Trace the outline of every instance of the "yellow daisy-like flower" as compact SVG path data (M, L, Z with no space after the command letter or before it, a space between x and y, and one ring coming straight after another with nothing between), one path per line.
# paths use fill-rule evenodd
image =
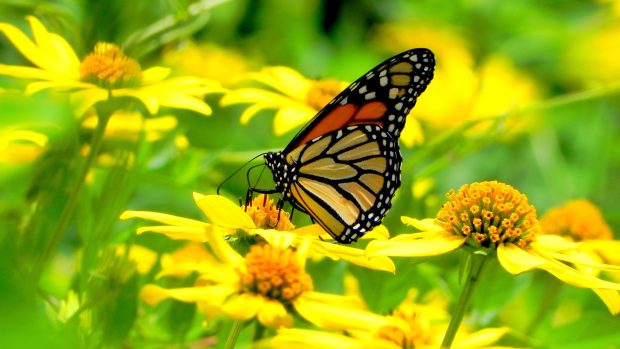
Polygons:
M413 28L407 25L387 24L378 27L376 31L377 40L390 50L403 50L412 47L428 47L439 57L433 82L424 93L424 97L411 112L413 117L438 128L453 127L477 120L500 116L521 107L531 104L537 100L541 94L535 81L524 73L516 69L507 57L496 55L486 58L477 68L474 58L466 44L453 32L448 29L440 29L424 26ZM517 120L512 119L507 121L511 129L518 127ZM471 130L474 131L484 129L485 123ZM383 39L389 37L389 42Z
M619 304L616 300L620 284L604 280L582 270L582 267L604 271L620 271L620 267L591 261L573 253L578 249L578 244L558 236L540 234L540 227L534 207L528 203L527 197L509 185L495 181L489 181L464 185L456 192L452 191L448 195L449 201L445 203L435 219L418 220L407 217L402 218L404 223L415 227L423 232L399 235L387 241L371 241L367 248L368 256L430 256L446 253L465 245L488 255L496 254L499 261L505 270L513 274L517 274L534 269L541 269L550 273L565 283L584 288L614 290L613 300L602 299L613 313L620 311Z
M68 42L57 34L50 33L37 18L28 15L27 19L30 25L34 41L15 26L8 23L0 23L0 30L23 56L33 63L35 67L0 64L0 74L36 81L30 83L26 88L26 93L30 94L47 89L51 89L70 92L76 115L81 116L84 112L97 103L115 97L126 97L138 99L152 115L157 113L160 107L168 107L192 110L205 115L211 114L211 108L201 99L204 94L224 91L216 81L192 77L183 77L169 78L170 70L162 67L154 67L142 70L138 62L124 55L120 48L115 45L107 43L98 43L92 52L81 61Z
M203 195L194 193L194 201L211 223L207 223L195 220L160 213L144 211L126 211L121 215L121 219L141 218L158 222L166 225L144 227L138 228L138 233L151 232L164 234L173 239L179 239L197 242L206 242L205 229L209 229L215 226L222 235L227 235L234 239L239 233L257 240L262 239L274 244L280 241L287 241L291 247L297 247L308 238L310 239L309 253L312 257L317 256L328 257L335 260L341 259L361 266L373 269L394 272L395 268L394 264L388 257L382 256L368 258L363 249L331 243L330 238L324 230L316 224L295 229L288 219L288 214L276 208L273 203L264 196L260 196L252 201L251 205L239 207L224 197L217 195ZM387 231L381 226L366 234L363 238L385 239L389 236Z
M305 263L310 242L309 237L295 249L290 248L291 241L285 238L253 245L245 256L239 255L221 236L220 227L212 225L204 229L204 233L215 258L204 261L203 267L198 270L199 276L195 286L175 289L167 289L154 285L146 285L140 294L148 304L155 304L166 298L171 298L185 302L195 302L210 317L222 314L232 319L245 321L256 319L263 325L275 328L293 326L293 312L320 327L337 329L362 327L367 321L381 321L381 317L355 307L348 297L331 295L313 291L313 283L311 278L305 271Z
M44 134L15 127L13 128L0 129L0 166L16 166L33 162L41 156L49 138Z
M388 316L389 322L385 324L377 323L367 323L365 328L361 330L351 330L344 334L313 330L291 329L281 329L275 337L259 343L259 347L276 348L285 348L298 347L322 349L341 348L361 349L370 348L403 349L428 349L440 347L442 338L450 318L445 308L445 303L439 304L437 302L422 304L415 302L416 290L412 290L407 298ZM452 348L486 348L492 346L504 335L508 332L508 328L491 328L472 332L465 328L459 332Z
M264 109L273 109L277 110L274 121L274 131L275 135L281 135L307 122L333 98L349 85L345 82L332 79L320 80L314 80L308 79L298 72L290 68L281 66L263 68L260 72L245 74L245 79L258 82L269 88L241 88L232 90L224 95L221 101L222 106L246 103L251 104L241 115L241 124L246 124L260 111Z

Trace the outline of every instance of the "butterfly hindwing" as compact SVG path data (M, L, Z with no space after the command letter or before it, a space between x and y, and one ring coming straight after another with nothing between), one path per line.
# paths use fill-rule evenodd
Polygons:
M382 218L390 207L393 194L400 184L400 174L401 158L396 141L377 124L350 126L317 138L293 150L287 154L279 153L279 160L285 163L271 167L275 178L283 178L284 183L280 183L298 204L319 224L339 242L348 243L356 240L366 232L380 223ZM267 162L273 164L278 161L273 159Z
M295 137L285 149L285 153L317 137L338 129L357 124L374 124L383 127L394 139L398 138L405 124L406 117L415 104L419 95L425 90L433 77L435 61L433 53L429 49L419 48L406 51L383 62L351 84L320 111Z

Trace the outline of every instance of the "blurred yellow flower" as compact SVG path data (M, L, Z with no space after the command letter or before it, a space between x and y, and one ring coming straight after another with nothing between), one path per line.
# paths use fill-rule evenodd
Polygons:
M155 221L166 225L152 226L138 228L137 233L151 232L163 234L173 239L179 239L197 242L206 242L204 230L213 227L219 227L218 232L228 236L233 240L239 234L247 235L258 241L265 240L272 244L282 240L287 241L291 247L297 247L310 238L309 254L313 257L320 256L337 260L341 259L361 266L373 269L394 272L395 267L390 258L384 256L367 258L365 250L349 246L331 243L329 235L317 224L311 225L295 229L288 219L288 213L275 208L272 202L263 196L253 200L247 211L221 196L217 195L203 195L195 193L194 198L196 204L211 223L207 223L190 219L160 213L144 211L126 211L121 215L121 219L140 218ZM368 239L386 239L389 235L384 227L380 226L363 236Z
M154 285L146 285L140 295L147 303L153 305L167 298L171 298L185 302L195 302L205 313L208 318L222 314L232 319L246 321L255 319L265 326L276 328L293 326L293 310L303 318L320 327L337 329L361 327L368 321L379 321L383 318L358 308L347 297L331 295L313 291L313 283L311 278L305 271L305 263L310 242L308 238L295 249L290 248L290 242L283 239L253 245L245 256L238 254L221 236L220 227L213 224L203 231L215 258L205 259L204 264L200 269L197 283L192 287L167 289ZM178 274L179 268L173 265L174 272Z
M531 104L539 98L540 92L536 82L524 73L515 69L508 58L498 55L486 57L480 66L476 66L475 60L466 44L454 33L447 29L424 27L411 28L405 25L388 24L377 27L376 38L385 48L396 51L417 47L426 47L432 50L437 58L437 65L433 82L428 88L423 99L419 101L410 115L438 128L458 126L466 122L500 116L521 107ZM516 125L516 120L509 120L511 126Z
M175 129L178 124L177 118L171 115L146 118L140 113L136 111L128 111L120 110L114 112L111 116L104 133L105 139L110 139L136 141L141 137L143 132L146 140L152 142L161 139L167 134ZM99 121L97 115L93 113L88 113L82 122L82 126L88 130L95 130Z
M98 43L92 52L81 61L67 41L58 35L49 32L36 17L27 16L34 40L10 23L0 23L0 30L9 40L35 67L0 64L0 74L36 81L27 84L26 93L30 94L47 89L51 89L69 92L75 108L76 115L80 116L87 110L98 102L115 97L128 97L138 99L151 114L156 114L161 106L192 110L205 115L211 114L211 108L202 100L202 96L208 93L219 92L223 90L216 81L194 77L183 77L169 78L170 70L161 66L142 70L138 62L125 56L119 47L108 43Z
M247 71L247 63L243 56L235 52L223 48L211 43L202 43L198 44L192 41L186 41L174 48L166 50L163 55L163 60L166 65L174 67L179 73L206 78L218 81L224 84L228 84L238 79L239 75Z
M620 267L594 262L572 252L578 251L579 245L556 235L541 235L535 208L528 203L527 197L509 185L495 181L489 181L463 185L457 192L451 191L448 195L448 201L442 207L436 218L419 220L406 217L401 218L404 223L415 227L422 231L418 233L399 235L387 241L371 241L366 249L369 256L405 256L414 257L440 255L466 245L489 256L495 254L503 268L513 275L534 269L543 269L567 284L585 288L610 290L606 297L600 297L614 314L620 311L620 284L600 279L583 269L620 272Z
M541 219L540 223L543 231L547 234L562 236L570 240L579 242L579 249L572 252L576 258L581 258L585 261L590 260L595 263L603 262L614 265L620 265L620 257L618 253L620 249L620 241L614 240L612 232L599 209L591 202L582 199L570 201L561 206L549 209ZM606 304L611 312L615 314L620 313L620 296L616 290L594 289L598 296L603 299L607 299ZM598 270L593 270L586 265L583 269L586 272L591 272L596 275ZM619 275L614 279L620 280Z
M568 79L579 84L588 87L598 87L602 85L620 81L620 60L612 58L620 56L620 25L617 20L610 24L603 25L590 31L585 31L578 34L569 41L570 45L567 45L564 59L560 62L562 67L562 74Z
M363 329L348 330L346 335L342 334L314 330L292 329L280 329L276 336L259 343L259 348L285 348L298 347L322 349L339 348L364 349L368 348L409 349L439 348L450 318L445 308L445 302L437 302L437 297L430 298L428 303L416 303L417 291L411 290L409 296L386 318L390 321L386 324L368 322ZM473 332L466 328L460 330L451 348L485 348L490 347L508 332L508 328L491 328Z
M260 111L264 109L277 109L273 126L275 135L281 135L307 122L332 99L348 86L348 83L332 79L320 80L314 80L308 79L298 72L290 68L281 66L263 68L260 72L249 73L241 77L247 80L258 82L269 89L246 87L232 90L224 95L221 101L222 106L247 103L251 104L241 115L241 124L245 125Z
M47 136L37 132L12 127L8 128L0 129L0 165L19 165L33 162L40 157L43 152L48 140Z

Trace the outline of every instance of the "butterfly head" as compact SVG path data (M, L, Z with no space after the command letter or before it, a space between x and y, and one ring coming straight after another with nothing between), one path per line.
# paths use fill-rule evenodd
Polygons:
M271 170L276 187L276 190L286 195L288 192L287 188L294 179L294 166L289 165L286 161L284 156L282 152L267 152L264 157L267 167Z

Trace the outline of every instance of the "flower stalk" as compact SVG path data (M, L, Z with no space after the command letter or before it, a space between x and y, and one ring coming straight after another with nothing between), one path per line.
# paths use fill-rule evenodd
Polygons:
M32 274L32 278L35 282L39 281L43 271L56 250L70 223L80 195L83 189L88 174L100 150L107 125L110 118L114 110L105 104L95 107L98 117L98 122L90 143L90 149L78 176L73 190L52 233L49 241L39 259L33 268Z
M235 344L243 326L244 322L245 321L239 320L235 320L230 331L224 347L226 349L231 349L235 348Z
M477 282L481 276L487 260L488 255L479 251L473 253L469 256L470 260L468 264L467 277L456 308L453 314L443 339L441 346L442 349L449 349L453 342L459 327L461 323Z

